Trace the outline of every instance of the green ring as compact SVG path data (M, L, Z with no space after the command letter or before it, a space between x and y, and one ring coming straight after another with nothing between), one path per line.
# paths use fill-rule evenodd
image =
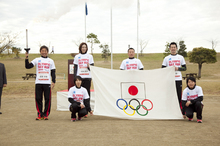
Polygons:
M138 105L136 108L136 112L141 116L146 116L148 114L148 110L146 110L146 112L146 114L140 114L138 111L138 109L141 107L139 106L143 106L145 109L148 109L143 105Z

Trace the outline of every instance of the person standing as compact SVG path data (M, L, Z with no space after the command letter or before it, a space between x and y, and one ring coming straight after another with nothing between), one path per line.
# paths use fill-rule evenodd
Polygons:
M135 50L133 48L129 48L128 51L128 56L130 57L122 61L121 66L120 64L120 69L123 70L143 70L144 67L142 63L139 59L134 58L135 54Z
M0 63L0 110L1 108L1 98L3 87L6 87L7 85L6 71L5 67L3 63ZM0 112L1 115L3 113L1 112Z
M79 54L78 54L75 56L73 64L74 64L74 78L76 78L76 76L80 76L82 79L82 87L86 88L87 91L90 98L91 79L92 81L92 79L90 71L90 65L94 66L94 63L93 56L87 53L88 49L88 47L86 43L82 42L79 47ZM85 117L88 117L86 114ZM89 97L89 101L90 103L90 99Z
M36 66L36 71L35 90L35 99L37 112L38 118L37 116L36 120L40 120L42 119L46 120L50 119L48 117L50 113L51 105L51 88L53 89L55 85L56 77L55 70L56 70L54 62L52 59L48 58L48 54L49 50L47 46L42 46L41 45L40 50L41 57L36 58L29 63L28 57L28 53L26 51L26 54L25 65L26 69L34 68L32 67ZM45 104L44 111L42 111L43 107L42 103L43 97L43 93L44 95ZM51 81L51 77L49 76L52 76L52 84Z
M172 66L176 67L175 68L175 76L176 88L178 99L180 106L181 107L182 107L181 104L182 87L182 76L181 71L186 71L186 63L184 57L181 55L177 54L177 44L175 42L171 42L169 46L169 47L171 54L165 57L162 64L162 68Z
M187 115L189 121L193 121L193 113L196 112L197 116L197 121L198 123L202 123L202 118L203 102L202 104L203 98L203 92L201 87L196 85L196 79L193 77L188 77L186 81L187 87L184 89L182 97L182 110L183 118L186 118Z

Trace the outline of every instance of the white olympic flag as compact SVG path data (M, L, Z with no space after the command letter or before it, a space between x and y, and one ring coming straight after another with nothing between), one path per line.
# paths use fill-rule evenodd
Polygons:
M179 105L176 91L175 82L175 71L174 67L170 67L158 69L150 70L114 70L91 66L90 65L93 82L95 94L96 94L95 98L94 115L98 115L118 118L135 120L166 119L183 119Z

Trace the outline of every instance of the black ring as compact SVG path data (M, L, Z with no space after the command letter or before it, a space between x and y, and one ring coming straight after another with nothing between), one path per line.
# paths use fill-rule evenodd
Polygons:
M130 104L132 100L136 100L137 101L139 105L138 110L139 110L141 106L140 107L140 102L136 99L134 98L129 101L129 105L132 105ZM137 110L135 109L130 106L130 108L133 110Z

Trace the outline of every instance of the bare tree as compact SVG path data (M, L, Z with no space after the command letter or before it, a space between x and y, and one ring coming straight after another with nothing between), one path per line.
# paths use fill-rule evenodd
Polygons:
M211 42L212 46L212 49L215 49L218 44L219 41L216 39L212 39L208 41Z
M48 44L44 42L42 44L42 41L38 41L38 46L40 47L44 45L48 47L49 48L50 48L51 42L48 43Z
M141 52L140 56L143 56L143 54L142 54L144 49L145 49L149 41L150 40L141 40L140 38L140 50L141 48L140 52Z
M9 49L11 49L16 42L20 33L16 33L6 32L0 35L0 53L1 55L4 51L8 50L8 54L9 53Z
M77 47L79 47L82 42L83 42L83 38L79 37L81 38L75 39L77 40L72 40Z

